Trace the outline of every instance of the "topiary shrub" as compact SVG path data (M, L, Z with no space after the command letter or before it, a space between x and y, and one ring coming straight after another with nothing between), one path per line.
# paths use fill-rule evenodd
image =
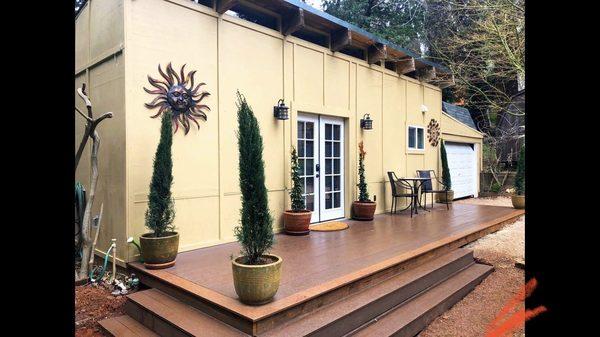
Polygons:
M303 190L303 182L300 176L300 167L298 161L297 151L296 151L295 147L292 147L291 156L291 177L293 186L290 192L291 203L291 207L293 212L298 212L306 210L305 200L302 194Z
M357 185L359 189L359 198L358 198L360 202L371 202L367 188L366 178L365 177L364 160L366 153L364 150L364 145L362 141L359 144L359 171L358 169L359 177L359 182Z
M442 182L444 185L444 189L448 191L450 191L452 186L450 171L448 166L448 162L447 155L445 147L445 142L443 141L442 140L440 152L441 151L442 174Z
M153 171L148 198L148 208L145 214L145 226L153 231L155 237L161 237L169 235L169 233L175 231L173 223L175 215L174 204L171 193L171 188L173 180L172 171L172 156L171 151L173 131L172 130L172 117L171 112L165 112L162 117L160 139L155 155L153 165Z
M515 177L515 186L516 194L519 195L524 195L525 193L525 148L523 145L520 150L519 159L518 159L516 176Z
M245 98L238 91L237 96L238 137L239 163L239 179L242 196L242 204L240 225L235 227L234 234L242 246L242 252L245 257L244 264L254 265L263 263L262 257L272 246L274 242L274 236L272 226L273 219L270 213L268 205L267 189L265 183L264 162L262 157L263 143L258 122Z

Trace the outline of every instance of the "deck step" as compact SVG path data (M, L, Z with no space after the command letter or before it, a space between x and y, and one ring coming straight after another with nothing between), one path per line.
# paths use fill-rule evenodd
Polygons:
M280 325L261 334L260 337L291 336L340 336L350 332L429 288L433 287L474 264L473 251L465 249L456 249L456 250L395 275L362 291L347 297Z
M445 281L408 301L387 312L347 335L353 337L376 336L412 337L416 335L437 317L447 310L470 292L478 284L493 271L493 266L478 264L473 265L461 271Z
M149 289L128 295L128 300L125 305L125 310L128 315L161 336L192 336L215 337L239 337L248 335L160 291L156 289Z
M129 316L124 315L116 317L113 318L105 319L99 322L100 326L108 333L113 336L118 337L158 337L160 336L147 328L142 324L138 322Z

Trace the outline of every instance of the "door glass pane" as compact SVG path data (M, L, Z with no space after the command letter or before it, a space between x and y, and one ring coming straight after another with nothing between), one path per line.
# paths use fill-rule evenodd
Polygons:
M340 192L335 192L337 193L333 193L333 207L335 208L339 208L340 206Z
M337 142L333 143L333 156L336 157L340 157L340 142Z
M411 148L415 148L415 135L416 131L414 127L409 127L408 130L408 147Z
M298 121L298 139L302 139L305 138L304 135L304 129L305 123L300 121Z
M341 164L340 159L334 159L334 168L333 173L336 174L340 174L341 170Z
M334 182L333 186L334 190L339 191L340 189L340 176L334 176Z
M314 142L312 141L306 141L305 152L305 157L313 157L314 155Z
M332 177L330 176L326 176L325 179L325 191L328 192L332 190Z
M299 140L298 143L298 156L300 157L304 157L305 155L305 142L303 140Z
M306 201L306 208L309 210L314 211L314 195L307 195L306 198L305 203Z
M332 160L330 159L325 159L325 174L331 174L332 172Z
M306 125L306 134L305 138L308 139L314 139L314 123L310 122L307 122Z
M325 148L325 157L331 157L332 155L332 142L326 141L325 142L324 146Z
M327 140L331 140L332 138L332 125L330 124L325 124L325 139Z
M304 175L304 159L300 159L298 160L299 166L299 170L301 175Z
M325 196L325 208L327 209L331 209L332 207L332 202L331 193L326 193Z
M307 177L306 180L306 188L305 193L314 193L314 178L312 177Z
M420 128L418 129L417 130L417 137L418 149L424 149L424 129Z
M309 176L314 174L314 160L312 159L306 159L306 163L305 161L306 167L306 175Z
M334 125L333 128L333 139L336 140L340 140L340 126L338 125Z

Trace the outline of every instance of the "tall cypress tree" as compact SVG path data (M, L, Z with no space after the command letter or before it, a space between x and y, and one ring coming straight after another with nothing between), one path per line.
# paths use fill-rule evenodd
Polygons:
M244 263L252 265L261 263L260 257L271 248L274 242L274 236L272 226L273 219L270 214L268 204L267 190L265 185L264 162L262 157L263 147L263 142L260 132L259 124L245 98L238 92L237 112L238 122L239 177L242 196L241 225L237 226L234 231L236 236L242 246L243 254L247 257Z
M290 192L291 204L292 211L296 212L301 211L306 209L305 200L302 194L303 186L303 182L300 176L300 167L298 162L298 158L296 149L293 146L291 154L291 176L293 185Z
M171 193L171 188L173 180L172 171L172 159L171 150L173 133L171 120L172 116L170 112L167 112L162 115L160 139L155 155L153 165L153 171L148 198L148 208L145 215L145 226L153 231L155 237L162 237L175 230L175 228L172 224L175 216L174 204Z
M364 150L364 145L362 141L359 144L359 171L358 169L359 177L359 182L357 185L359 189L359 198L358 198L360 202L370 202L365 175L364 161L366 153Z
M441 146L441 151L442 173L442 182L444 185L445 190L451 190L452 185L451 180L450 171L448 166L448 162L447 155L445 147L445 143L446 142L442 141Z
M517 195L524 195L525 193L525 148L523 145L520 150L520 153L517 165L517 170L515 180L515 187Z

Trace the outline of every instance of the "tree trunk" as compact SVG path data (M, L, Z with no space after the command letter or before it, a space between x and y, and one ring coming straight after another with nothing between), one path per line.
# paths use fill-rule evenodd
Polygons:
M78 280L83 280L89 276L89 267L88 262L91 256L93 247L92 234L92 224L91 226L92 219L91 215L95 194L98 176L98 152L100 144L100 138L97 132L95 130L91 137L93 142L92 145L91 160L92 174L89 193L84 215L81 226L82 240L82 255L81 264L78 277Z

